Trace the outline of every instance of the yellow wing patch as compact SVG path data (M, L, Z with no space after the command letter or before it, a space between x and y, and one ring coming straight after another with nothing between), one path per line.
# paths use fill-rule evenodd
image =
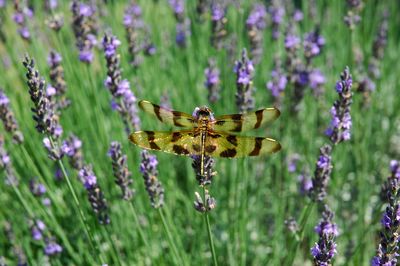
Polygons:
M257 111L241 114L225 115L216 117L214 124L214 130L219 131L223 131L238 132L245 131L258 128L262 126L266 125L276 120L280 115L280 111L275 108L265 108Z
M192 127L197 125L195 119L190 115L186 113L170 110L166 108L160 106L147 101L143 100L139 102L139 107L147 113L148 113L154 116L160 121L166 124L174 126L183 127Z

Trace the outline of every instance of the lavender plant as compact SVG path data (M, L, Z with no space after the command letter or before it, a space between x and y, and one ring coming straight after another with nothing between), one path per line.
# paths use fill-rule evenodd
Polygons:
M211 6L211 27L212 29L211 42L214 47L219 50L224 46L224 42L223 42L227 35L226 25L228 20L227 21L226 14L226 8L222 2L213 2Z
M89 201L94 212L95 213L100 224L105 225L109 224L110 222L106 200L97 182L97 178L94 173L92 169L92 165L84 165L79 171L79 177L84 186L87 191Z
M139 66L143 60L142 56L142 52L146 55L153 55L156 51L154 44L150 40L150 32L149 28L145 23L142 18L142 11L140 7L137 3L134 2L126 8L124 14L123 23L125 28L127 41L128 41L128 51L130 55L131 59L131 64L135 67Z
M377 254L372 260L371 265L375 266L382 265L397 265L397 257L399 256L398 249L399 249L398 245L400 237L398 233L400 226L400 193L399 195L400 187L400 163L393 159L390 163L391 174L382 187L381 196L384 202L388 204L382 218L381 223L383 228L380 232L380 241L377 248Z
M332 260L337 251L336 248L335 238L338 234L338 230L336 225L333 221L333 214L325 204L322 214L322 219L319 223L315 228L315 232L319 234L319 240L314 246L311 250L311 253L314 259L314 265L323 266L327 265L331 265Z
M264 4L255 4L253 7L251 12L246 20L247 34L250 40L250 52L252 60L254 64L258 64L261 60L263 49L263 31L266 26L266 20L267 12L266 8Z
M283 22L283 19L285 15L285 10L281 2L277 0L272 0L271 3L270 8L269 6L268 11L270 14L272 22L272 38L273 40L277 40L279 38L280 34L280 28Z
M104 83L107 88L111 93L113 98L111 103L112 109L118 111L122 119L125 126L126 133L130 134L132 128L138 130L140 123L140 121L137 115L136 98L133 92L131 91L129 82L121 76L122 71L120 67L120 57L116 50L120 43L120 41L114 36L105 34L103 41L104 52L107 64L107 77Z
M11 159L8 153L5 148L5 144L3 135L0 134L0 168L1 170L5 170L5 174L6 178L5 180L6 184L14 186L17 186L19 182L15 174L15 171L11 163Z
M351 130L352 122L350 112L350 106L352 102L352 79L349 68L347 66L340 76L341 80L336 83L336 90L340 99L336 100L331 110L331 114L332 118L330 126L326 131L326 134L335 145L343 141L348 141L351 137Z
M92 49L97 43L96 37L97 33L98 26L96 25L95 10L94 6L83 3L77 0L74 0L71 5L71 9L73 16L72 22L72 26L76 40L76 45L79 51L79 58L81 62L87 63L91 63L94 57Z
M220 96L219 94L220 88L220 71L217 67L216 65L216 61L213 59L209 59L208 62L208 66L205 70L204 72L206 80L204 84L205 86L208 90L208 99L210 103L215 103L219 100Z
M25 40L29 42L31 41L31 34L29 30L27 21L31 19L33 16L33 10L23 4L23 2L18 1L14 1L14 7L15 13L14 11L13 18L14 22L18 25L18 32L21 37Z
M115 183L119 186L122 192L122 198L128 201L132 198L135 192L130 186L133 181L130 177L132 175L127 166L127 156L122 154L121 148L121 144L115 141L111 143L111 145L108 154L112 160L112 166L115 179Z
M245 112L254 109L254 99L252 95L254 90L252 86L253 82L253 77L254 67L252 61L249 60L246 49L243 49L242 53L241 60L235 62L234 72L236 73L236 84L237 88L236 99L236 104L240 112Z
M149 154L145 149L141 153L142 160L140 166L140 172L142 173L145 185L147 191L153 208L161 208L164 204L164 189L161 183L157 178L158 174L157 168L158 162L156 156Z
M18 124L16 120L13 112L11 109L10 105L10 101L3 90L3 89L0 88L0 119L2 120L4 127L5 131L9 132L12 136L14 141L19 144L23 143L24 137L22 133L19 128Z
M266 83L266 87L271 93L274 99L274 103L276 106L280 106L282 101L282 97L288 81L286 76L281 66L281 62L277 57L276 59L275 57L273 70L271 72L271 80L270 80Z

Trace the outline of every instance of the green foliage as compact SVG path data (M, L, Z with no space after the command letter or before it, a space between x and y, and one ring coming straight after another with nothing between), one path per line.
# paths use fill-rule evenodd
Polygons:
M27 53L35 59L37 67L48 83L49 68L46 61L49 51L54 50L61 54L67 87L67 96L72 102L71 106L62 112L61 119L65 137L72 132L82 140L84 160L92 165L109 207L110 225L99 225L87 199L87 193L78 178L78 173L63 159L102 258L109 265L161 265L208 265L212 262L203 215L193 209L194 191L200 191L189 158L157 153L159 178L165 188L165 204L160 211L152 208L139 170L140 160L139 148L129 142L120 116L110 108L111 95L104 85L106 70L102 48L95 48L95 60L89 65L80 62L71 25L71 13L68 2L63 0L57 11L64 14L64 25L59 32L52 31L45 23L50 14L42 8L42 1L35 1L35 16L27 22L33 39L30 43L22 40L12 19L12 4L0 11L2 20L1 29L6 39L0 43L1 65L0 85L5 91L25 139L22 145L13 143L11 136L4 131L6 148L10 155L19 183L17 188L0 182L0 221L11 223L15 238L12 244L4 233L0 238L0 254L9 265L15 265L17 260L11 245L21 246L30 265L43 265L46 259L42 245L32 239L28 221L34 218L43 220L64 251L49 261L55 265L101 265L90 246L66 182L54 180L56 163L47 158L47 151L42 146L42 136L35 129L22 60ZM352 33L342 21L347 8L342 1L315 1L319 3L317 16L326 44L322 55L313 62L327 77L323 95L317 100L308 87L297 117L290 112L288 86L281 117L268 130L262 129L246 134L271 137L280 141L283 149L270 157L238 159L216 159L216 175L210 188L211 195L216 199L217 207L209 213L217 258L221 265L279 265L289 256L294 256L295 266L313 262L309 250L318 239L314 229L320 218L315 208L307 208L308 214L302 239L298 239L285 227L285 220L294 217L298 223L310 200L298 192L297 174L287 171L287 157L295 153L301 155L300 168L313 173L319 149L328 139L323 135L330 122L330 109L336 97L335 84L345 66L349 66L355 81L359 79L350 51L357 46L365 55L365 66L371 54L373 40L380 21L380 15L385 8L390 9L388 43L380 68L382 77L376 81L376 91L371 93L371 106L363 108L361 94L355 93L351 113L353 121L352 139L336 147L332 159L334 168L328 188L328 200L341 233L337 239L338 252L335 258L335 265L366 265L375 254L378 239L376 235L382 211L379 196L380 187L388 173L389 159L399 159L399 116L398 78L399 20L395 12L400 6L393 1L366 1L361 14L362 20ZM197 106L208 105L217 115L236 113L234 60L240 58L241 49L249 46L245 23L253 1L246 1L238 8L231 6L228 10L228 35L235 36L237 45L232 58L227 49L217 50L210 45L211 28L209 14L203 24L197 21L194 1L187 1L186 11L192 21L190 39L186 48L182 49L175 44L175 19L167 1L138 1L143 11L143 19L151 28L151 35L158 52L152 57L145 57L143 63L135 70L130 64L122 19L125 3L114 1L99 4L99 11L107 14L99 18L99 42L106 32L111 32L122 42L117 51L121 55L122 77L128 79L137 98L159 103L162 96L167 95L174 109L190 113ZM267 27L263 44L264 51L260 65L256 65L254 80L256 108L273 106L274 99L264 85L270 78L274 56L286 57L282 37L277 41L271 40L271 28ZM111 160L107 154L111 141L121 141L123 152L127 155L136 193L130 202L122 200L112 172ZM221 72L221 99L213 104L208 103L204 72L209 57L214 57ZM47 207L29 191L29 179L36 177L46 186L51 205ZM308 13L308 1L297 1L305 14L300 26L301 36L314 29L315 23ZM143 130L169 130L155 119L139 112ZM291 241L300 241L296 254L290 254ZM169 240L164 227L166 223L174 241ZM138 224L142 228L146 244L140 236Z

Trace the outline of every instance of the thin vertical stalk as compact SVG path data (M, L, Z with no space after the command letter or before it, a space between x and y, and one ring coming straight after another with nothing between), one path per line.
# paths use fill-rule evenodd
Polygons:
M76 207L79 214L80 220L83 225L91 247L95 254L95 255L99 261L104 265L104 261L102 257L98 246L96 242L95 242L86 218L81 207L81 205L67 173L66 172L64 165L61 159L60 158L57 162L61 170L66 181ZM55 147L54 142L51 135L47 135L53 148Z
M137 230L141 239L143 243L148 250L149 246L147 239L145 237L139 221L137 213L135 207L134 207L132 202L129 202L129 203L131 210L132 213L134 217L135 222L137 226Z
M161 209L162 208L157 208L159 214L162 221L163 226L165 231L166 231L167 237L171 248L174 255L175 264L177 265L185 265L185 263L183 261L183 256L182 259L181 257L182 261L180 261L178 252L175 244L173 240L172 235L170 231L164 215ZM178 263L179 260L179 264Z
M213 262L214 266L216 266L218 265L216 255L215 249L213 241L211 229L208 213L207 209L204 214L205 220L206 225L207 229L208 236L210 249L211 249ZM204 204L208 204L206 203L205 190L205 186L203 186L203 200Z
M104 226L108 240L110 243L113 249L114 256L113 256L115 261L116 260L118 265L122 266L121 260L120 259L120 255L118 250L115 244L115 240L114 242L111 237L111 231L110 233L108 226L110 225L104 225Z

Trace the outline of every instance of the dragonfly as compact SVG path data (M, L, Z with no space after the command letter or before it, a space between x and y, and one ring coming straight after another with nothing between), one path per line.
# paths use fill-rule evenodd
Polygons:
M275 108L266 108L251 112L240 114L233 114L214 117L212 110L206 106L202 107L196 107L192 115L182 112L171 110L142 99L138 104L142 110L158 119L159 121L169 125L183 128L182 130L174 131L137 131L128 136L131 142L142 148L187 156L201 156L203 162L205 156L213 157L232 158L239 158L249 156L257 156L275 153L281 149L280 143L274 139L263 137L242 136L236 135L236 133L259 128L276 120L280 115L280 111Z

